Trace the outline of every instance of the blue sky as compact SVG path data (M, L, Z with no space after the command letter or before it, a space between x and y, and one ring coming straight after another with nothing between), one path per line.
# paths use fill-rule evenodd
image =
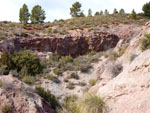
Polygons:
M55 19L67 19L71 17L69 13L70 13L70 8L74 2L78 1L76 0L0 0L0 21L5 21L3 20L19 22L19 10L25 2L27 4L30 11L34 5L41 5L42 7L46 12L46 21L52 21ZM130 11L134 8L136 12L140 12L143 10L141 10L144 3L149 2L149 0L78 0L82 5L82 9L86 15L88 10L91 7L93 14L97 11L108 9L110 11L108 12L113 12L113 9L116 8L119 10L119 9L124 8L126 12L132 12Z

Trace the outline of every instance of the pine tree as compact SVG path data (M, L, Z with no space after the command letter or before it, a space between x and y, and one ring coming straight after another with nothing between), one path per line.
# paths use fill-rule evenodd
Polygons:
M92 10L90 8L88 11L88 16L91 17L92 15Z
M95 15L96 16L100 15L100 13L98 12L96 12Z
M79 16L80 17L85 17L85 15L82 11Z
M132 19L136 20L137 16L137 15L134 9L133 8L131 15L130 14L131 19Z
M109 15L109 13L107 9L106 8L104 14L107 15Z
M30 15L28 9L27 5L25 3L21 9L20 7L19 19L21 23L26 23L24 24L28 23Z
M116 8L115 8L113 12L113 14L117 14L118 12Z
M82 16L83 12L81 12L81 8L82 6L79 2L75 2L72 6L72 8L70 8L70 13L72 17L78 17L83 16L83 14ZM81 13L82 13L82 14L81 15Z
M103 15L103 11L100 11L100 15Z
M35 5L37 6L34 6L32 10L31 17L30 18L32 23L37 24L43 23L46 18L45 16L45 12L40 5Z
M150 17L150 2L149 2L145 4L144 5L142 9L144 13L144 15Z
M120 9L119 14L124 15L125 13L124 9Z

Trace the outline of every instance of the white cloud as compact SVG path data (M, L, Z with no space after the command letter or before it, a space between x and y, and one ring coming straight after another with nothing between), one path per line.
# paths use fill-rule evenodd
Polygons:
M27 4L30 10L30 12L33 6L38 4L41 5L46 12L46 17L47 17L46 21L51 21L55 19L63 19L70 18L69 11L69 9L74 2L76 2L76 0L0 0L0 21L6 20L11 21L18 21L19 19L19 10L25 2ZM87 14L88 9L91 8L94 14L97 11L108 9L111 13L115 7L116 8L119 9L124 8L126 12L132 12L130 11L134 8L137 12L141 12L142 7L144 3L149 2L149 0L78 0L82 5L82 10Z

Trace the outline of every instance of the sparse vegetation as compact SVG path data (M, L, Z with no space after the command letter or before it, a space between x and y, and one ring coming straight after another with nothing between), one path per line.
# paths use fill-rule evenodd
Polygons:
M78 85L81 86L86 86L86 83L84 82L79 82Z
M9 105L3 105L1 108L1 112L4 113L11 113L12 109L13 108Z
M0 80L0 87L4 86L3 85L3 83L1 79Z
M69 96L65 97L63 103L62 104L62 108L63 106L62 112L59 113L80 113L80 110L78 105L77 102L78 97L73 95L74 96Z
M36 80L36 78L32 76L23 76L22 81L28 84L33 84Z
M144 51L148 49L150 49L150 34L145 34L145 39L144 37L141 41L141 50Z
M69 82L66 87L67 88L71 90L73 90L75 88L75 84L71 82Z
M96 55L96 52L92 52L86 55L80 56L76 58L72 58L71 56L65 56L61 57L56 54L50 56L49 60L48 61L44 61L44 62L43 66L44 64L46 68L44 69L54 68L53 71L56 75L63 75L63 72L68 71L75 71L88 72L86 71L92 67L91 64L98 61L98 59L100 55L97 53ZM77 75L75 76L74 76L76 74L72 75L73 76L75 77L72 78L74 78L78 79Z
M52 74L47 74L49 75L45 75L44 78L47 79L48 79L56 83L60 83L60 81L57 76L56 76Z
M96 84L97 80L95 79L91 79L89 82L90 86L94 86Z
M69 78L79 80L79 77L77 73L71 73L71 76L70 74Z
M80 113L105 113L106 111L106 107L104 101L99 97L95 95L90 94L86 94L88 95L85 95L81 101L80 108Z
M56 97L52 94L51 93L49 90L45 91L45 89L39 86L35 88L37 89L36 90L38 94L48 102L49 102L54 110L55 108L56 110L57 106L59 106L59 103Z

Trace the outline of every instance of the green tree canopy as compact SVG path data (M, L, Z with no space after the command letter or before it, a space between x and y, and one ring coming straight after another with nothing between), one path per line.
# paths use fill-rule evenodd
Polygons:
M103 15L103 11L101 9L100 14L101 15Z
M72 17L79 17L83 16L83 12L81 10L82 5L78 2L75 2L72 6L72 8L70 8L70 13Z
M28 9L27 5L25 3L21 9L20 7L19 19L21 23L28 23L30 15Z
M93 15L97 16L100 15L100 14L101 13L97 12Z
M130 17L135 20L137 17L137 15L134 9L133 9L131 13Z
M45 12L40 5L35 5L37 6L34 6L32 10L31 17L30 18L32 23L37 24L43 23L46 18L45 16Z
M123 14L121 15L125 14L125 10L124 9L120 9L119 14Z
M150 17L150 2L149 2L145 4L144 5L142 9L144 13L144 15Z
M92 10L90 8L88 11L88 16L91 17L92 15Z
M115 8L113 12L113 14L117 14L118 12L116 8Z

